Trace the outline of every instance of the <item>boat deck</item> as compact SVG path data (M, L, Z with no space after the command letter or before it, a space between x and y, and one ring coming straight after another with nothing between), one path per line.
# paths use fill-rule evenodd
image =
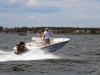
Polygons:
M69 41L69 39L67 38L54 38L50 40L50 44L47 44L47 46L43 40L39 38L35 38L35 41L33 38L32 42L26 43L26 46L30 48L40 48L45 47L59 43L67 41Z
M44 41L41 41L37 40L39 41L34 41L27 43L26 42L26 46L30 46L37 47L41 47L48 46L48 44L46 45ZM56 43L58 42L54 42L51 40L49 45L51 45Z

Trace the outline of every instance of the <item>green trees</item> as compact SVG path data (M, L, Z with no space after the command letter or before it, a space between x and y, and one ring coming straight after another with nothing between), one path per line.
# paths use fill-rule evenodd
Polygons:
M4 31L3 30L3 27L1 25L0 27L0 32Z
M48 29L52 30L54 33L61 34L100 34L100 28L86 28L72 27L48 27ZM47 27L21 27L7 28L3 28L1 25L0 30L0 32L4 32L17 33L23 32L24 33L31 32L29 33L34 33L38 31L39 30L44 31L45 28L47 28Z

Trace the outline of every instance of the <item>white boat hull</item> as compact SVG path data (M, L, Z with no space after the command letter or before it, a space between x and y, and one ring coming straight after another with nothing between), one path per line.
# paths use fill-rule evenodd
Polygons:
M68 41L64 42L54 44L47 46L40 48L43 49L44 49L48 51L49 52L53 52L57 50L58 50L64 46Z

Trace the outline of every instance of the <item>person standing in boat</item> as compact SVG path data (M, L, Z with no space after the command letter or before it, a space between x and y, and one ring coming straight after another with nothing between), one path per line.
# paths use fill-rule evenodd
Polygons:
M50 44L51 35L53 38L53 36L48 30L48 28L46 28L43 34L43 38L45 42L45 46L46 45Z
M42 36L43 34L41 30L38 30L38 32L36 32L36 37L41 38L42 40Z

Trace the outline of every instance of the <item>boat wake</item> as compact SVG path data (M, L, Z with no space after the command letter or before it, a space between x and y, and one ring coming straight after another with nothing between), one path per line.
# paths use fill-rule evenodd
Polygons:
M1 50L0 51L0 62L9 61L21 61L34 60L38 60L51 59L59 59L60 57L50 53L48 53L40 49L31 49L33 50L29 50L28 52L21 54L17 55L13 52L5 52Z

